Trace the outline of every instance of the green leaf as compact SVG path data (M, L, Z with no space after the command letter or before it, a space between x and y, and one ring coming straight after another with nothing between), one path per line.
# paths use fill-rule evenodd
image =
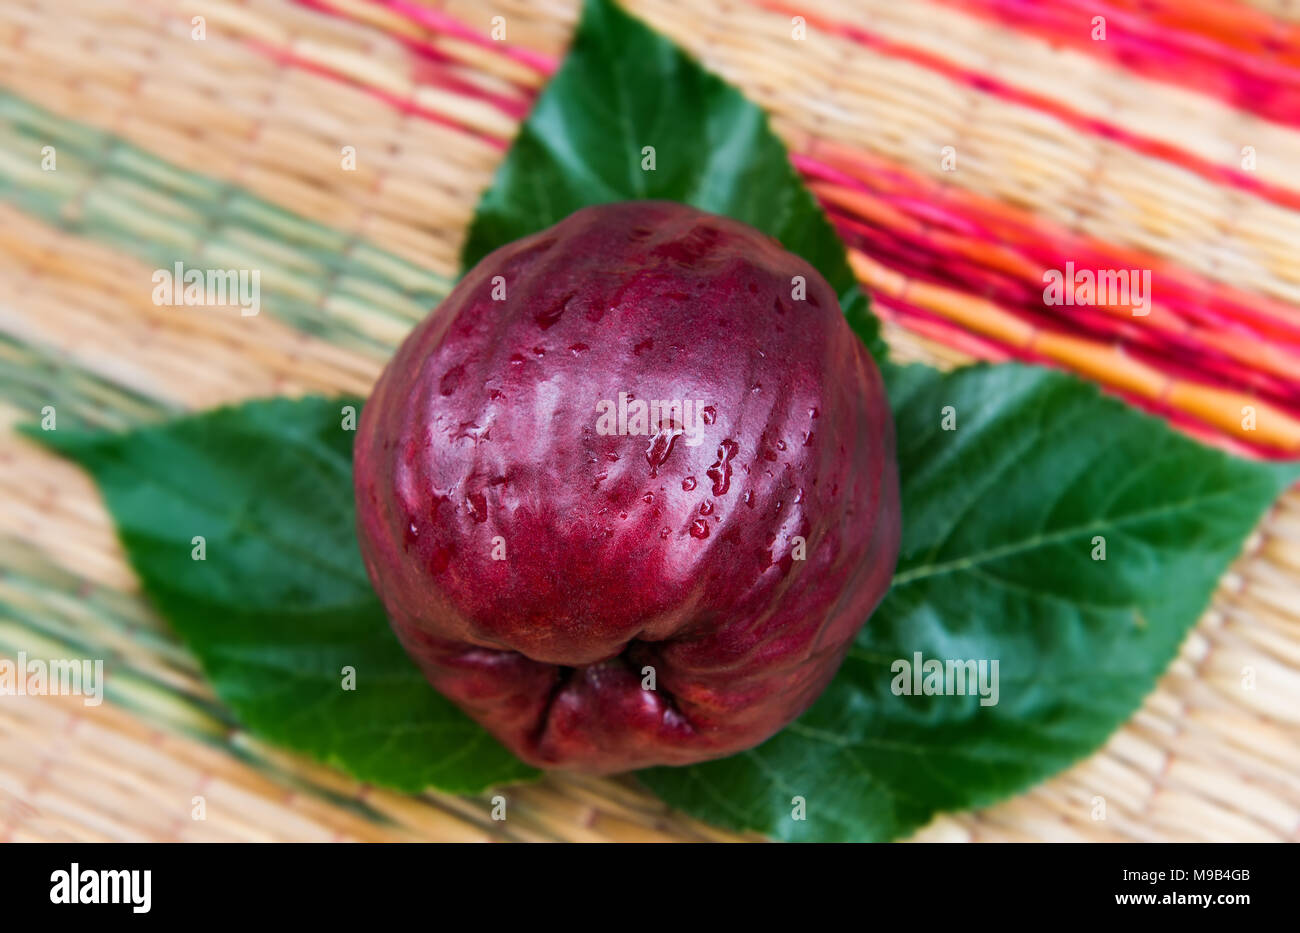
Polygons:
M937 813L987 805L1039 782L1097 749L1138 708L1205 607L1218 580L1263 512L1299 473L1296 467L1249 463L1206 448L1069 375L1020 365L972 366L947 375L925 367L887 368L898 433L904 521L903 543L893 588L862 632L832 686L805 715L764 745L732 758L698 766L642 772L643 780L669 803L705 821L791 840L884 840L915 830ZM893 663L917 652L925 659L999 661L999 701L985 706L973 695L895 696ZM806 821L791 819L793 796L806 797ZM956 430L942 429L945 406L955 409ZM1098 536L1105 539L1105 560L1092 559Z
M343 405L362 406L356 399L259 400L121 434L29 430L27 434L82 465L96 478L142 586L199 660L220 697L249 729L272 741L338 767L361 780L412 792L429 787L465 794L535 774L431 687L400 647L369 584L356 543L351 475L352 431L343 429ZM343 690L344 667L355 669L355 690ZM195 535L204 537L205 560L193 560Z
M492 250L558 222L579 208L600 203L644 199L677 201L743 221L772 236L818 269L839 295L846 318L879 361L885 357L877 323L848 264L841 241L789 161L785 147L771 129L763 111L664 37L605 0L587 0L570 52L539 98L479 205L461 259L466 270ZM641 169L646 146L654 147L655 170Z

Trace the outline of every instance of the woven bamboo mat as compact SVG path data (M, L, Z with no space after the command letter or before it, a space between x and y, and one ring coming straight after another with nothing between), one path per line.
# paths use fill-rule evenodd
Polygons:
M553 775L534 785L507 789L509 819L492 821L490 796L392 795L264 745L238 728L140 592L93 485L79 470L19 439L11 429L54 403L60 417L113 427L248 397L318 391L366 392L403 333L447 292L466 224L519 119L573 30L575 2L384 2L11 0L0 8L0 540L0 651L106 658L107 698L100 707L49 697L0 699L0 840L688 840L733 838L670 811L627 780ZM821 0L802 5L818 23L869 22L876 40L815 30L819 65L791 47L789 8L774 2L631 0L627 7L676 39L766 108L796 156L844 165L850 156L889 166L890 177L962 198L963 218L994 209L1035 219L1018 258L1035 236L1094 240L1168 263L1235 301L1300 322L1300 212L1287 194L1300 158L1300 130L1232 102L1022 33L964 3ZM1263 521L1156 691L1101 752L1042 786L991 809L938 817L919 838L993 840L1300 840L1300 493L1290 492ZM894 285L921 269L891 264L859 243L854 268L885 299L886 335L896 357L945 365L1007 355L1005 302L971 279L909 290ZM150 302L150 272L176 261L262 269L262 315L179 314ZM1127 352L1105 334L1062 323L1069 357L1046 355L1127 393L1145 384L1115 361ZM923 46L968 71L1069 104L1072 115L978 88L897 49ZM1268 153L1251 188L1206 171L1205 161L1234 157L1244 139ZM1212 404L1168 411L1225 446L1237 442ZM1300 15L1286 0L1254 0L1238 10L1276 29ZM1267 342L1242 348L1259 365L1221 392L1245 392L1271 364ZM481 41L494 15L507 17L509 53ZM878 208L822 182L822 199L864 211ZM933 156L950 143L961 153L961 172L946 177ZM1279 394L1275 447L1295 439ZM1168 375L1151 394L1176 403L1180 382ZM341 147L356 147L357 171L340 171ZM57 171L41 170L45 146L57 152ZM1106 120L1108 132L1080 132L1083 120ZM206 38L194 40L192 16L205 17ZM1162 375L1168 362L1151 356L1141 364ZM206 819L193 819L194 797L204 798Z

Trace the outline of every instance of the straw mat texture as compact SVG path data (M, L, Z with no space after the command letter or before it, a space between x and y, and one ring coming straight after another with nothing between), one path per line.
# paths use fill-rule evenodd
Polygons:
M0 840L691 840L736 838L671 812L627 779L553 777L507 790L509 819L494 822L490 797L404 796L368 787L256 741L215 700L192 659L142 597L96 490L84 473L12 433L52 403L63 419L114 428L249 397L310 392L366 392L399 340L449 289L465 227L515 128L566 46L577 12L573 0L432 3L263 0L9 0L0 10L0 652L107 658L107 700L99 707L47 696L0 699ZM948 366L979 357L1032 359L1077 370L1208 442L1262 457L1300 452L1300 109L1289 105L1300 13L1291 2L1097 4L1185 66L1167 73L1137 69L1121 54L1060 39L1058 19L1015 18L1016 3L816 0L802 5L815 55L790 39L792 9L780 2L631 0L627 7L676 39L764 107L852 249L855 271L875 294L894 356ZM918 838L952 840L1300 840L1300 494L1289 492L1263 521L1155 693L1099 753L1038 788L986 811L940 816ZM1103 309L1092 318L1051 318L1029 305L1043 266L1062 254L1157 269L1167 287L1149 322ZM186 314L151 303L150 273L176 262L263 270L261 315ZM1208 53L1202 33L1243 52L1254 70ZM1232 89L1258 79L1279 89L1271 102ZM1258 431L1242 433L1242 400L1259 406ZM1235 167L1245 144L1261 153L1255 171ZM506 17L507 43L486 38L494 15ZM340 169L345 146L356 148L356 171ZM941 167L943 146L956 150L957 172ZM57 154L57 171L41 169L47 146Z

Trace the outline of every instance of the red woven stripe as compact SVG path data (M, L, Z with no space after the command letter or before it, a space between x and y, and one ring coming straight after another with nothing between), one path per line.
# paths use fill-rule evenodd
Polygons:
M1048 332L1084 335L1098 347L1115 346L1173 380L1250 393L1293 415L1300 415L1300 323L1292 306L1208 280L1185 268L1137 250L1120 248L1079 235L1026 211L842 145L814 139L811 152L791 156L849 243L861 247L880 264L912 281L936 283L962 294L991 299L1002 314L1024 322L1030 335ZM1080 269L1152 269L1160 311L1138 321L1125 310L1088 307L1048 308L1042 301L1042 273L1069 258ZM947 64L927 53L849 29L850 37L890 55L917 62L1026 105L1062 113L1084 131L1096 131L1183 165L1190 157L1174 147L1143 140L1046 100ZM907 304L904 294L875 296L882 316L972 355L990 359L1011 357L1060 366L1062 361L1035 354L1033 336L1023 346L1009 347L968 331L928 309ZM429 40L396 36L445 88L488 102L514 118L531 101L533 90L520 86L518 97L485 93L454 73L465 71ZM398 0L381 0L386 7L426 29L460 37L543 73L552 70L551 60L493 41L442 14ZM367 91L401 110L463 130L501 147L507 141L479 134L449 118L384 91L367 87ZM1196 435L1224 438L1183 413L1172 414L1162 400L1132 396L1133 403L1160 413ZM278 59L351 84L350 76L257 42L254 47ZM348 15L327 0L297 0L302 4L337 15ZM1278 456L1279 450L1235 444L1260 456ZM1200 171L1223 183L1222 170L1204 163ZM1282 191L1273 194L1300 202L1298 192ZM1258 185L1254 178L1236 178L1239 187Z
M1123 8L1131 3L1090 0L1057 0L1051 4L1025 0L937 0L964 11L1086 53L1153 79L1215 97L1231 106L1289 126L1300 126L1300 29L1259 15L1255 10L1235 4L1215 4L1222 16L1209 17L1210 5L1184 3L1182 11L1160 2L1143 2L1139 14ZM1093 16L1106 18L1105 41L1091 39ZM1193 7L1200 15L1186 15Z
M755 0L760 6L791 15L803 15L809 24L830 34L837 34L883 55L912 63L983 92L994 95L1012 103L1047 114L1084 134L1102 137L1144 154L1179 166L1215 184L1239 189L1293 210L1300 210L1300 190L1273 184L1234 167L1220 165L1177 146L1127 130L1117 125L1086 114L1057 99L1015 86L988 75L959 66L930 51L888 39L852 24L816 18L780 0Z
M385 89L357 82L350 76L299 55L286 47L273 45L257 39L247 39L247 45L282 65L291 66L345 83L377 98L399 112L419 117L463 132L496 148L504 150L507 145L505 140L478 131L440 113Z

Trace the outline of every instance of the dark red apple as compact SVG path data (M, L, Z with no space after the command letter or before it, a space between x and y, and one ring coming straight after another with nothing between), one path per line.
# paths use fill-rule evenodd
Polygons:
M484 258L405 340L364 408L355 449L355 489L364 562L401 641L433 684L530 764L602 773L717 758L756 745L790 722L821 693L889 584L901 533L892 420L878 369L842 317L834 291L810 265L744 224L673 203L633 202L588 208Z

